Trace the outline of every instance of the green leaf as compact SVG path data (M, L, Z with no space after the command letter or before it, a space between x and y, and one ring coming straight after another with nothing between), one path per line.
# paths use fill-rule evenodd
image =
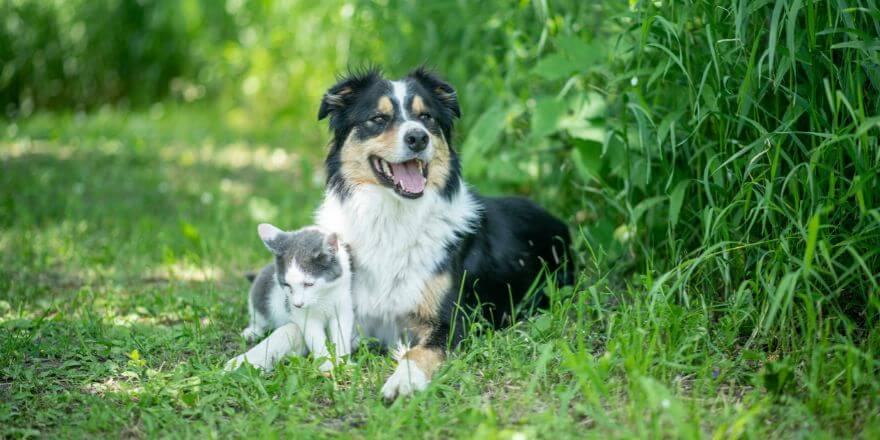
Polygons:
M774 290L768 293L771 295L769 308L762 318L762 330L766 333L774 324L778 315L782 317L781 319L784 323L785 317L784 312L790 309L792 296L797 284L796 271L785 274Z
M579 70L586 70L595 65L602 54L598 46L587 42L579 38L571 36L562 36L555 41L557 45L570 61L573 66Z
M816 212L811 218L808 228L808 233L804 261L804 274L806 275L810 272L812 261L814 256L820 223L820 213Z
M197 245L201 243L201 239L200 234L198 230L195 226L191 224L186 222L181 222L181 228L182 234L192 243Z
M552 325L552 316L544 314L540 316L534 320L534 326L539 332L543 333L551 329Z
M876 127L880 128L880 116L874 116L865 119L860 125L857 131L857 135L860 136L868 132L872 128Z
M645 212L649 209L666 199L666 196L656 196L644 200L639 203L633 210L633 217L632 222L637 223Z
M596 141L581 139L573 139L573 145L572 158L575 168L583 180L588 182L594 180L599 180L602 166L602 144Z
M564 36L554 40L559 52L543 57L532 71L548 80L555 80L568 77L574 73L588 70L596 65L603 53L600 47L573 36Z
M683 201L689 181L687 180L683 180L677 184L670 194L669 197L670 201L669 212L669 222L672 227L676 226L679 216Z
M565 114L567 107L564 102L550 97L538 98L533 114L532 112L531 127L531 136L536 137L543 137L552 134L558 130L559 121Z
M466 165L466 172L480 174L485 170L486 164L484 156L498 141L502 133L509 115L514 116L519 113L519 106L505 111L499 102L487 110L479 117L468 135L462 147L463 161Z
M859 40L849 41L835 44L831 46L831 49L860 49L866 51L876 51L880 50L880 39L876 39L872 40L864 41Z
M551 54L541 59L537 64L533 70L534 73L548 80L555 80L568 77L577 70L578 66L572 61L560 54Z
M661 121L657 129L657 133L658 145L662 145L666 139L672 132L674 128L674 124L684 113L684 109L678 109L678 110L668 113Z

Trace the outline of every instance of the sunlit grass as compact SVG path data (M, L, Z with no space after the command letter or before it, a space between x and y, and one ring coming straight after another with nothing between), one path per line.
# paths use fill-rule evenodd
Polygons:
M241 23L239 35L254 47L232 44L221 60L239 72L216 105L199 101L199 84L176 84L196 105L160 102L133 112L105 107L89 112L38 113L0 124L0 342L0 436L305 436L529 438L536 437L663 438L877 437L880 432L880 299L880 178L877 8L873 1L681 2L421 2L390 1L314 5L301 27L291 26L290 11L306 3L272 2L263 23ZM307 224L321 195L325 129L313 120L319 97L335 74L366 60L383 64L396 76L426 59L457 86L464 113L457 139L470 185L487 193L521 193L536 199L572 224L581 271L576 288L550 289L551 307L498 332L478 321L427 392L385 407L377 392L393 365L386 354L362 348L355 365L323 378L309 359L291 359L266 377L249 370L221 375L223 362L247 347L237 335L245 324L246 283L241 275L268 261L253 231L260 220L291 227Z
M633 277L625 286L602 275L604 253L582 255L586 272L575 289L551 290L552 308L499 332L475 321L471 337L450 358L428 392L390 406L383 405L377 391L393 366L386 354L362 348L352 365L325 379L309 359L293 359L268 376L247 369L228 376L221 373L223 362L247 348L237 335L246 323L246 282L241 274L266 262L266 253L254 235L255 223L267 219L291 226L306 224L322 193L311 174L321 160L295 151L284 154L304 164L288 173L257 165L277 151L231 137L217 138L216 149L174 140L158 122L150 139L122 129L93 135L78 133L76 124L64 126L49 140L23 122L17 135L2 142L4 203L13 209L4 217L0 324L7 335L0 344L0 412L6 434L49 433L76 436L90 433L144 436L173 431L181 435L328 435L503 436L688 437L851 432L876 426L871 399L856 388L874 373L876 360L852 341L829 333L800 352L834 375L821 378L841 392L831 395L819 387L805 393L791 392L793 384L810 381L788 358L792 351L741 338L742 322L754 319L754 299L740 292L721 302L685 305L661 288L665 280ZM680 263L683 270L726 252L737 252L736 246L716 247ZM226 153L250 158L247 167L217 159ZM856 425L845 425L845 410L860 418ZM179 146L175 154L161 154L167 141ZM850 382L843 370L859 374L862 382ZM626 245L636 237L617 238Z

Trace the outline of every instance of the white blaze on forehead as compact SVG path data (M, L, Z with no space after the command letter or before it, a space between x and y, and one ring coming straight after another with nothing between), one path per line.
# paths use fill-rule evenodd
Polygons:
M397 141L400 148L405 148L404 137L407 132L414 128L418 128L428 133L427 129L421 121L411 119L405 106L407 96L408 88L405 81L391 81L393 92L393 100L397 103L400 110L403 121L398 130L398 137ZM427 148L428 154L432 153L433 142L429 139L429 144Z
M410 120L409 116L405 107L406 98L407 92L407 84L403 81L391 81L393 89L393 93L394 99L397 103L401 111L401 115L404 121Z
M300 266L299 266L294 258L290 258L287 262L286 273L284 274L284 278L287 283L292 286L297 286L305 282L312 282L311 277L307 276Z

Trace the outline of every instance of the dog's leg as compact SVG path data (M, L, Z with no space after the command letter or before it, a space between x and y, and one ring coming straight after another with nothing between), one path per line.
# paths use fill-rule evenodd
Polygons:
M382 388L382 394L386 401L392 401L398 397L407 396L415 392L424 390L445 357L445 350L441 347L422 345L418 345L407 350L401 354L398 364L394 372L387 380Z
M417 309L409 318L409 329L418 337L418 344L398 354L398 364L394 372L388 379L382 388L383 397L389 401L401 396L406 396L425 389L445 357L445 349L450 333L450 327L446 319L441 318L441 308L446 304L451 304L447 300L453 293L451 287L451 276L447 273L441 273L428 281L423 289L422 302Z

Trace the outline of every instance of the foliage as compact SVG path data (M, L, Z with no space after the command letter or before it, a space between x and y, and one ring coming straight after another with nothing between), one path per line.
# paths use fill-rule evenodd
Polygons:
M191 68L186 29L181 19L178 2L152 1L93 0L51 1L9 0L0 4L0 63L2 70L0 77L0 101L9 115L29 115L34 109L67 106L86 108L106 102L123 101L146 102L166 94L171 81Z
M16 0L0 5L7 20L0 28L0 99L11 116L27 116L34 109L91 108L108 102L152 105L149 112L100 111L87 116L38 114L6 125L0 193L0 289L9 305L0 304L0 324L12 334L0 348L0 419L16 430L114 432L122 427L142 436L173 428L185 433L251 433L268 424L250 414L268 414L281 431L303 428L313 434L532 436L559 435L713 437L877 433L880 284L880 15L876 1L779 0L714 2L450 1L359 0L352 3L275 1L180 2L43 2ZM569 220L578 234L577 257L583 270L576 288L553 292L552 308L498 333L484 327L459 350L427 395L385 409L374 392L391 368L382 356L363 350L361 365L327 381L314 377L306 361L295 360L264 380L249 373L223 378L216 373L223 361L243 348L234 336L244 321L244 287L236 275L264 258L252 236L253 223L268 218L281 224L301 225L320 196L320 158L326 135L313 118L321 93L345 68L377 63L395 76L422 62L436 68L457 87L464 110L455 143L463 154L467 181L485 193L526 193ZM85 390L110 378L137 388L100 394L112 402L105 407ZM97 409L62 427L58 414L84 404ZM113 416L117 403L139 415L133 421ZM82 69L70 75L59 47ZM56 340L70 341L72 352L58 351ZM36 372L25 382L10 381L29 369ZM99 369L97 359L111 360L112 370ZM116 322L127 315L141 326Z

